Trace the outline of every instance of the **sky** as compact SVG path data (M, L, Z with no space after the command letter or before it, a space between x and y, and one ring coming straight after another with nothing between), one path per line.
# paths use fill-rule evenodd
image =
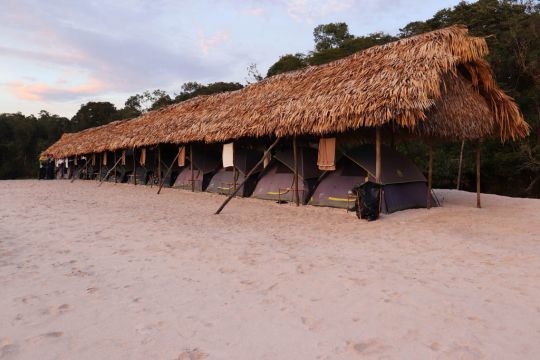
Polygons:
M380 31L396 34L401 27L412 21L429 19L437 10L456 5L459 0L237 0L47 0L0 0L0 113L21 112L26 115L36 114L42 109L71 118L83 103L90 101L110 101L120 108L129 96L146 90L163 89L172 94L179 92L182 84L189 81L205 83L220 81L246 82L248 65L255 63L262 75L283 54L309 51L313 49L313 28L319 24L334 22L346 22L353 35L365 35Z

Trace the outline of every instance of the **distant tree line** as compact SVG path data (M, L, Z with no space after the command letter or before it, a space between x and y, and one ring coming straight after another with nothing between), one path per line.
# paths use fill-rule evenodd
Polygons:
M318 25L313 31L314 49L306 53L284 54L267 71L267 77L333 61L376 45L380 45L406 37L456 24L466 24L473 35L486 37L490 50L489 61L499 84L508 94L515 98L532 130L531 135L525 140L500 144L498 140L486 140L483 145L482 177L484 191L515 196L540 197L540 1L480 0L474 3L461 2L457 6L440 10L431 18L425 21L412 22L403 27L397 35L378 33L361 36L351 35L346 23L334 23ZM24 116L20 114L0 114L0 179L34 177L36 173L36 160L39 153L59 138L62 133L79 131L86 128L105 124L115 120L133 118L145 112L190 99L196 96L213 94L241 89L243 85L239 83L218 82L205 85L195 82L189 82L182 85L179 93L171 95L162 90L147 91L128 97L123 108L119 109L109 102L90 102L81 106L78 112L70 119L42 111L36 116ZM460 144L441 144L434 147L434 185L440 187L455 187ZM416 140L398 146L421 167L427 167L426 145ZM474 189L474 162L471 144L467 143L465 147L462 183L464 189ZM248 67L248 84L263 79L254 63Z

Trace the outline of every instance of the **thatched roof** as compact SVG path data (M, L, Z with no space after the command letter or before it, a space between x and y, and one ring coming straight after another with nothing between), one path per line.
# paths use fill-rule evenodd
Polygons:
M208 96L202 96L155 111L150 112L132 120L86 131L86 135L69 136L64 142L65 146L54 145L46 151L50 155L65 156L163 143L186 143L195 141L216 142L248 137L307 135L321 135L329 133L341 133L366 127L389 126L404 129L419 137L433 137L451 139L469 139L497 136L504 140L527 136L528 127L514 101L498 87L488 64L484 59L488 52L484 38L470 37L465 26L454 26L447 28L404 39L381 46L373 47L332 63L274 76L236 91Z

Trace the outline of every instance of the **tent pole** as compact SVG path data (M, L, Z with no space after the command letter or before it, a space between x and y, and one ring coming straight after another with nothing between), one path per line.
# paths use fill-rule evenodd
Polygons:
M136 150L134 146L133 151L133 168L134 166L133 173L133 179L134 185L137 185L136 176Z
M234 192L227 197L227 198L214 214L219 214L228 203L236 194L238 191L255 171L264 161L265 159L271 151L278 143L280 139L281 138L277 138L272 144L265 152L262 157L256 165L245 175L244 179L239 185Z
M477 208L481 208L481 204L480 191L481 187L480 168L480 164L481 156L480 158L481 152L481 139L479 139L478 142L476 152L476 178L477 198Z
M457 184L456 189L459 190L460 188L461 179L462 167L463 155L465 140L462 140L460 152L459 162L458 175L457 180Z
M160 194L162 188L164 184L165 180L169 174L174 164L177 160L179 156L180 152L178 150L177 154L174 159L171 163L166 172L164 177L161 179L159 188L157 194Z
M191 180L191 191L193 192L195 191L194 176L193 159L193 148L191 143L190 145L190 162Z
M433 157L433 148L431 143L429 143L428 148L429 159L428 162L428 179L427 200L427 209L430 209L432 205L431 202L432 183Z
M116 167L120 161L123 159L119 158L121 159L118 159L116 163L114 164L113 168L112 168L109 170L104 178L106 179L109 175ZM101 185L103 181L103 177L101 180L100 178L100 182L98 186L102 186Z
M296 205L297 206L299 206L299 188L298 183L299 179L298 170L298 166L297 145L297 140L295 135L293 138L293 147L294 167L294 197Z
M381 134L380 127L376 127L376 168L375 175L376 179L375 180L377 184L381 184Z

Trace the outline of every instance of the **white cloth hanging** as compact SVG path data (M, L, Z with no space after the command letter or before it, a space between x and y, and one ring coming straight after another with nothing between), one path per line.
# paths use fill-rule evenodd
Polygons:
M223 163L223 167L229 167L234 166L234 143L223 144L223 159L222 157Z

